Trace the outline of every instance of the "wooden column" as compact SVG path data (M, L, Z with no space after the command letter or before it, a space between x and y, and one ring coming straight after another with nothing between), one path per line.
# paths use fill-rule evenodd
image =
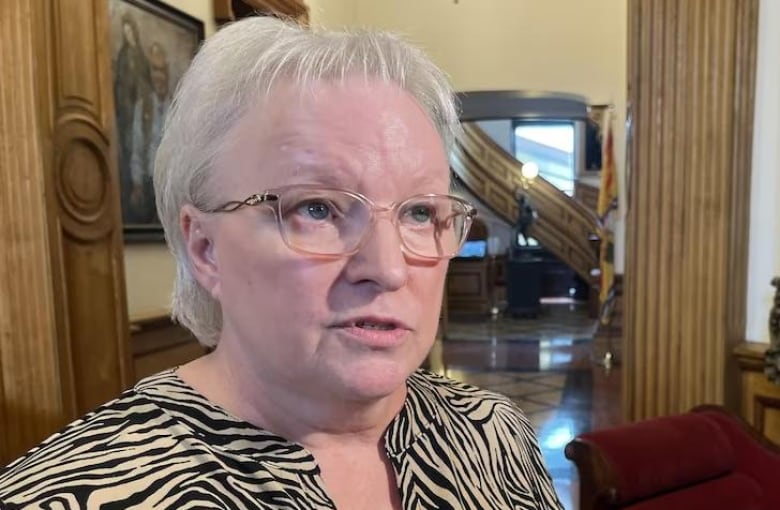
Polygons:
M634 134L629 149L630 207L627 225L626 306L624 395L627 418L636 419L683 411L704 402L734 404L737 376L728 354L744 335L745 319L748 218L758 0L629 0L629 95Z
M17 456L71 420L117 394L130 383L121 229L114 138L114 113L110 69L107 2L100 0L18 0L0 2L0 163L3 179L0 189L0 431L0 465Z

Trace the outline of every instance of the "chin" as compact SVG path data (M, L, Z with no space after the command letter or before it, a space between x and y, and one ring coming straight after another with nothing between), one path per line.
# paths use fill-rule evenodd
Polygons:
M347 373L343 376L343 381L348 393L352 394L357 400L373 400L387 397L405 388L406 380L415 368L410 366L391 361L371 361L361 363L347 368Z

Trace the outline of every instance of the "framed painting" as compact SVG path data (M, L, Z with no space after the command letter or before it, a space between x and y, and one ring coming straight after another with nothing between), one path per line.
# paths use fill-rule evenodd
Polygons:
M156 0L109 0L110 30L113 86L115 103L121 209L125 240L129 242L163 240L163 232L156 210L152 179L155 155L162 133L162 128L175 88L191 61L204 37L204 24L197 19Z

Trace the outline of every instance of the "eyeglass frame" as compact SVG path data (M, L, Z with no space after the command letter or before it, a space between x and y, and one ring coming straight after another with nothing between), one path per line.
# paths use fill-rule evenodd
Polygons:
M473 220L478 215L478 210L468 201L455 195L430 193L413 195L401 201L393 202L387 206L379 206L371 199L360 193L341 188L303 184L267 189L261 193L253 194L241 201L228 201L217 207L210 209L197 208L202 212L209 214L226 213L231 213L246 207L253 207L261 205L267 205L273 210L278 230L286 246L293 250L303 254L321 257L339 258L352 256L360 250L368 238L371 227L376 223L378 212L392 212L391 221L395 227L401 243L402 250L406 253L415 257L430 260L445 260L454 258L467 239ZM370 212L370 218L365 227L358 242L352 250L336 254L326 254L309 251L293 245L287 237L286 230L282 223L282 213L280 206L285 191L302 188L325 192L332 191L344 193L356 199L367 206ZM418 254L408 247L405 239L400 230L397 212L402 205L413 200L423 198L447 198L459 203L464 207L464 218L463 233L457 250L453 254L444 256L430 256Z

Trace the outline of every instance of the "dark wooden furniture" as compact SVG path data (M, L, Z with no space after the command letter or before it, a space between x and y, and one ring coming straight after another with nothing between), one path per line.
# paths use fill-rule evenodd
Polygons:
M490 258L487 254L483 257L456 257L450 261L447 277L446 288L446 298L449 315L487 315L494 304L494 273ZM486 224L478 218L473 222L467 241L483 241L487 243L488 233Z
M777 376L777 357L780 350L780 278L774 277L771 282L776 289L772 307L769 316L769 325L770 343L752 342L745 342L734 348L734 353L740 373L739 381L740 401L740 413L756 430L780 446L780 386L771 381Z
M162 312L142 317L134 317L131 323L131 341L134 372L136 381L168 368L177 367L205 354L207 349L200 345L191 333L179 325L171 321L169 314Z
M529 317L536 318L541 310L542 284L542 278L544 270L544 261L538 257L509 258L506 265L506 285L507 307L506 313L514 317Z
M773 384L764 373L765 363L764 359L768 344L756 342L744 342L735 348L734 353L739 369L740 412L744 419L760 432L776 444L780 445L780 386Z
M456 258L451 260L447 276L446 291L448 311L449 315L485 315L489 313L492 305L491 295L492 289L490 274L489 259L485 258Z

